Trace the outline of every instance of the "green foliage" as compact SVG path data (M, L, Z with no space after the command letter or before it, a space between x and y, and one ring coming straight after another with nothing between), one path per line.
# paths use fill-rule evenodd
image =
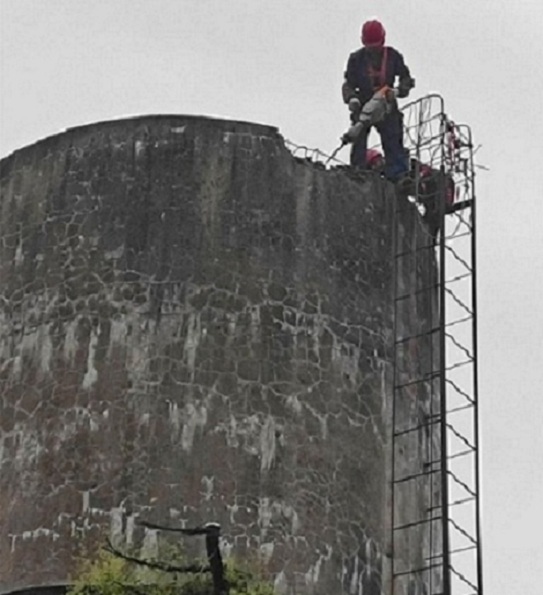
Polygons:
M107 552L100 550L98 557L94 561L84 560L80 563L80 567L73 585L69 591L69 595L86 595L92 592L96 592L102 595L125 595L125 585L129 584L131 571L127 563L123 560Z
M211 575L207 572L196 574L169 572L137 565L122 559L102 549L94 560L83 560L67 595L213 595L213 585ZM254 573L244 569L242 565L230 560L225 564L226 578L229 584L230 595L273 595L273 585L256 577ZM156 560L181 565L186 562L179 548L171 546L161 547L160 556Z
M228 582L230 595L274 595L273 585L257 577L263 573L262 570L254 571L256 564L247 564L237 563L233 560L228 560L225 565L226 567L226 578Z

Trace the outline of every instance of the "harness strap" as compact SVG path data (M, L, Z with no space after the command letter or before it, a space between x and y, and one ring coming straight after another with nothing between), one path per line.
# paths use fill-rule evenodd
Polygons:
M368 59L368 74L371 80L373 86L373 90L376 91L386 85L387 65L388 47L384 46L383 51L380 69L378 70L374 69Z

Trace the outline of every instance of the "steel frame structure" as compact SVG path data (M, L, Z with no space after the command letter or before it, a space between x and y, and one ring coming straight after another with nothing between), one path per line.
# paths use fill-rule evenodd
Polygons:
M406 239L402 222L409 209L417 208L422 211L420 170L417 166L411 201L396 200L394 222L394 332L391 458L391 595L483 595L481 547L477 340L476 243L476 211L473 143L470 127L453 123L445 113L443 99L438 95L430 95L407 105L403 110L406 149L417 163L430 165L439 181L436 196L440 230L436 243L422 219L414 234L428 237ZM425 323L417 327L406 325L407 305L421 299L430 311ZM424 559L405 554L405 549L422 539ZM446 205L445 196L448 178L454 179L455 201L452 207ZM426 353L426 368L412 361L422 353Z

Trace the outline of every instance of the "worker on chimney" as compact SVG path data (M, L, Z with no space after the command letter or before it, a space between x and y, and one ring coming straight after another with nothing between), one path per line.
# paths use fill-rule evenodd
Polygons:
M356 121L364 104L372 98L375 92L386 87L394 87L397 78L399 81L397 97L406 98L414 85L414 81L401 53L392 47L385 45L385 29L378 20L371 20L364 23L361 30L361 40L363 47L350 54L345 73L345 80L342 87L343 100L348 105L353 123ZM403 144L403 122L402 115L395 104L392 110L376 126L380 135L385 157L385 177L395 182L401 179L410 170ZM369 129L367 129L353 142L350 159L352 166L367 169L366 152Z

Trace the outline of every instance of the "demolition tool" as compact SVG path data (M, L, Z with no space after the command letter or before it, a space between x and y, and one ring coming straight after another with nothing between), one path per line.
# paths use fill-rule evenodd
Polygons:
M341 143L333 152L325 163L326 166L344 146L355 141L359 136L373 125L381 121L392 111L398 95L398 89L385 86L374 93L374 94L364 105L361 110L358 118L344 134L341 138Z

